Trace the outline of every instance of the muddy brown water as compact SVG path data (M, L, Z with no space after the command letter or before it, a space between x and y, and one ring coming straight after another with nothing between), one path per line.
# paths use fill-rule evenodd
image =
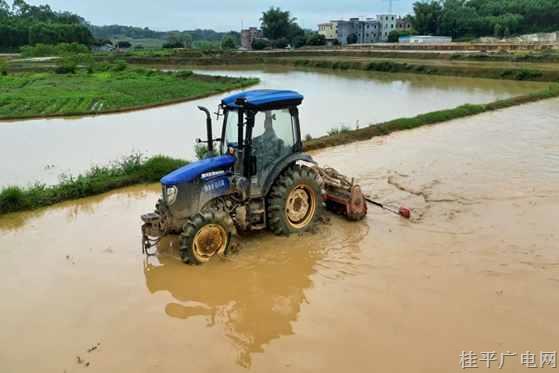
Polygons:
M195 107L202 104L213 110L227 93L185 103L134 112L93 117L48 119L0 123L0 187L8 185L23 185L34 182L57 183L60 174L79 174L95 165L104 165L136 151L147 155L163 154L181 158L192 159L195 138L205 138L205 121L203 115ZM257 88L294 89L304 94L306 98L301 110L302 132L316 137L335 127L345 126L353 128L396 118L453 107L467 103L483 103L527 93L546 86L539 83L452 78L403 74L389 74L300 70L284 67L247 66L242 68L213 69L201 71L206 73L235 76L254 76L262 79ZM213 133L220 134L220 128L216 123Z
M363 189L384 202L414 208L414 220L406 221L373 208L364 222L350 223L334 216L315 233L285 238L265 233L244 236L236 254L200 267L185 266L175 259L176 238L163 240L159 256L148 261L140 254L139 215L151 209L158 196L159 186L138 186L37 211L0 217L0 246L2 255L0 361L3 372L76 372L85 370L92 372L248 372L292 371L297 372L460 372L459 355L462 351L516 353L506 359L503 372L523 372L520 353L559 350L559 234L557 230L559 203L559 103L556 99L406 132L316 153L316 159L360 179Z

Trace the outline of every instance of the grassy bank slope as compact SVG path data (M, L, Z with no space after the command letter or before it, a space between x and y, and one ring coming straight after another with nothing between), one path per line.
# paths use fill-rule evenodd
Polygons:
M109 71L89 73L84 71L75 74L33 73L10 74L6 76L0 76L0 120L70 115L96 114L131 110L184 101L257 84L258 79L240 78L214 77L192 74L188 72L170 73L138 69L126 71Z
M371 139L372 137L386 135L396 131L411 129L426 125L430 125L447 121L514 106L542 100L550 98L559 97L559 85L552 85L545 90L525 95L497 101L491 103L475 105L468 104L452 109L436 111L410 118L402 118L378 124L371 125L365 128L339 133L310 140L304 143L305 150L315 150L343 144Z
M34 209L55 204L63 201L95 195L119 188L135 184L158 182L162 176L188 163L187 161L163 156L156 156L145 160L139 155L133 155L111 165L102 167L97 166L92 168L86 173L77 177L63 176L59 185L50 186L38 184L25 188L14 186L4 188L0 193L0 215L11 212Z

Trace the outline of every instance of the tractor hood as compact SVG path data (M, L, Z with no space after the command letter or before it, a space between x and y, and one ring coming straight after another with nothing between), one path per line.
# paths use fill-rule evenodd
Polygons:
M172 172L161 179L161 183L166 186L171 186L191 182L200 176L205 173L227 169L234 165L236 158L230 155L221 156L209 158L189 164Z

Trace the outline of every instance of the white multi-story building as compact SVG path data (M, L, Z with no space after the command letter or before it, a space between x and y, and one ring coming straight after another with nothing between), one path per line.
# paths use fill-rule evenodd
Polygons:
M397 29L396 28L398 18L396 15L392 14L387 14L383 15L378 15L377 18L381 24L381 28L380 41L387 41L388 39L389 33Z
M384 15L380 15L375 18L365 18L367 19L351 18L348 20L333 20L319 25L319 33L324 36L328 41L337 40L339 44L345 45L346 44L384 42L388 40L388 36L390 32L396 30L398 21L402 19L395 15L388 14Z

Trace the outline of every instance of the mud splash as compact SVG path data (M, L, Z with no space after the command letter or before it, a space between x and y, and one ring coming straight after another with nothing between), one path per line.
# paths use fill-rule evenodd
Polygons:
M559 328L555 322L559 301L559 235L554 213L559 207L559 133L556 128L559 117L559 100L552 100L315 153L317 160L360 178L364 190L386 203L396 204L400 202L413 208L417 219L410 222L374 209L363 223L350 223L336 217L313 234L284 238L265 233L243 237L238 254L202 267L183 266L175 257L177 244L173 236L161 243L160 257L147 260L139 253L139 215L152 209L160 187L135 187L42 210L0 217L0 247L4 262L0 293L3 297L0 316L5 321L0 338L0 362L5 371L75 372L86 368L92 372L123 371L143 372L192 370L197 372L296 371L352 371L445 372L459 371L460 351L511 351L519 354L505 363L504 372L522 371L519 355L526 351L556 351Z

